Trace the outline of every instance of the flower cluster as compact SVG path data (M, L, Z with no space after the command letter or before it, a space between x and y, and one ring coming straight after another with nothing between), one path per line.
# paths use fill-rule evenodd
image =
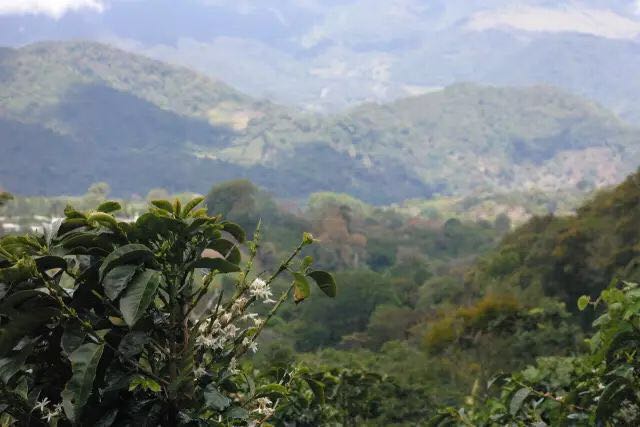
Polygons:
M41 412L42 416L42 420L45 420L48 424L53 419L61 415L63 411L63 405L60 403L53 405L53 410L49 406L51 402L46 396L43 400L37 401L33 409Z
M249 294L253 297L258 299L262 299L264 303L275 303L275 301L271 299L272 293L269 284L261 278L257 278L249 285Z
M252 411L262 416L267 417L271 416L274 412L273 403L268 397L261 397L256 400L257 407Z

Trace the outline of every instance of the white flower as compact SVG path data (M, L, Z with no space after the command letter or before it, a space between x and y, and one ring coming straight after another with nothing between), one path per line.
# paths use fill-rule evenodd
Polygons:
M263 302L266 304L275 304L276 302L276 301L270 298L266 298Z
M256 278L249 287L249 291L250 295L259 299L268 300L272 295L270 287L264 280L260 278Z
M242 320L253 320L254 322L258 315L258 313L246 313L243 317L242 315Z
M206 370L202 367L201 366L196 369L194 369L194 374L196 378L199 378L205 375L206 374Z
M269 416L273 414L274 410L271 406L272 405L272 401L267 397L262 397L255 400L258 405L258 407L253 411L261 415Z
M212 347L215 343L215 340L210 336L205 336L201 335L196 338L196 344L200 346L208 347Z
M237 332L240 329L233 324L229 324L224 330L225 335L229 337L235 337Z
M245 306L247 302L247 300L245 297L241 297L236 300L232 306L231 310L232 312L241 313Z
M256 342L251 339L247 337L246 336L243 340L242 345L248 347L246 348L256 353L258 348L258 347Z
M221 322L225 324L229 322L231 320L232 316L232 314L228 312L224 312L220 317Z
M260 327L264 322L264 319L259 318L255 318L257 319L254 319L254 324L256 327Z
M34 409L36 409L42 412L46 409L48 404L50 403L50 400L46 397L41 401L39 401L35 403Z
M52 418L54 418L57 414L53 412L48 412L40 418L43 420L47 420L46 421L48 424L50 422Z

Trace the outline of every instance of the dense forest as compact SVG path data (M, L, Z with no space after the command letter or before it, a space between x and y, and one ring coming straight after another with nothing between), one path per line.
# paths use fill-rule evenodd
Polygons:
M637 209L640 198L640 173L635 173L615 188L598 191L572 214L535 216L515 227L508 215L496 215L492 221L451 216L450 204L440 212L432 207L431 216L413 215L408 207L374 207L347 195L320 193L312 195L304 207L281 202L249 181L239 180L215 185L204 199L207 214L232 220L249 235L260 234L259 250L250 256L254 271L273 271L305 232L311 232L315 244L301 249L319 268L333 272L338 287L337 298L317 298L294 305L283 305L257 343L261 351L243 361L244 369L252 370L260 381L280 382L293 365L304 375L289 379L290 392L271 417L274 424L321 425L413 425L431 422L435 425L529 423L592 425L595 420L636 420L635 375L621 370L634 368L635 354L624 349L634 345L636 291L632 281L638 280ZM64 206L69 201L88 210L107 203L108 185L94 185L83 198L59 199L6 197L2 211L6 218L35 209L53 216L71 214ZM139 218L147 202L122 200L119 204L125 217ZM275 295L289 287L287 280L275 279L272 284ZM0 247L9 248L13 238L5 236ZM167 195L165 190L155 190L148 198ZM187 204L191 195L177 195ZM593 366L587 379L585 366ZM584 387L584 395L571 395Z

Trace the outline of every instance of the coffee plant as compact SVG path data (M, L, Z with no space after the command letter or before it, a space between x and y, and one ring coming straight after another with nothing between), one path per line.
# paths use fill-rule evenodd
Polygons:
M326 296L335 297L336 286L331 274L311 268L312 258L299 255L304 247L313 243L313 237L305 232L298 247L270 274L251 272L259 246L260 227L248 243L241 227L197 208L203 199L199 197L182 206L180 202L156 201L134 222L119 221L115 215L121 206L115 202L105 202L92 212L79 212L67 206L64 218L47 227L42 235L5 236L0 242L0 420L3 425L100 426L203 426L256 425L268 423L278 401L288 396L287 380L258 384L241 366L242 357L257 350L257 339L281 306L291 297L297 304L309 297L313 281ZM274 297L271 285L280 275L288 275L292 281L281 295Z

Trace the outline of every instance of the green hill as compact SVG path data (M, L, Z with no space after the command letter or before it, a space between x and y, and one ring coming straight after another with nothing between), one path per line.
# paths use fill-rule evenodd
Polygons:
M548 295L559 297L575 310L575 301L583 294L597 295L615 278L630 280L640 280L640 247L637 243L640 239L640 172L636 172L614 189L603 190L577 210L576 215L559 217L549 216L534 218L508 235L497 249L483 259L469 278L475 288L538 288Z
M444 90L383 105L370 104L329 116L301 112L252 99L219 82L187 70L92 42L53 42L0 51L0 132L6 142L0 162L0 184L13 192L27 194L82 193L91 182L107 181L118 196L144 192L161 185L172 191L206 191L213 182L233 178L248 178L282 197L304 198L314 191L330 191L348 193L372 203L386 203L437 195L461 196L510 190L582 191L618 181L637 166L640 133L594 103L550 87L506 88L457 85Z

